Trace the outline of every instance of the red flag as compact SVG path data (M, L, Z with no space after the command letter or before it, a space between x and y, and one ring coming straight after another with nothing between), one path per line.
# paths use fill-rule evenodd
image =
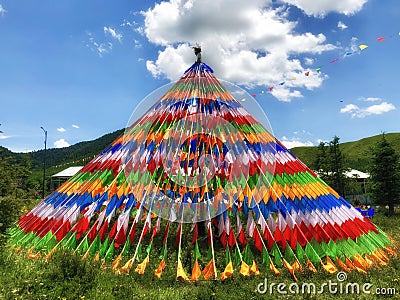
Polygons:
M230 247L233 247L234 246L236 242L234 233L232 228L231 227L228 238L228 243Z
M109 239L111 240L115 237L117 229L117 223L116 221L110 231L109 235Z
M181 235L181 231L182 223L179 223L177 230L176 239L176 245L179 246L179 243Z
M170 223L168 220L164 234L164 236L162 244L164 245L166 242L168 235L170 224Z
M226 247L227 241L227 235L225 231L224 230L220 237L220 240L225 250Z
M244 230L242 229L244 228L241 228L238 239L238 240L244 247L247 243L247 242Z
M126 239L126 235L123 227L121 227L116 236L115 241L115 247L117 248L124 243Z
M108 226L108 220L106 220L102 226L99 232L99 235L102 242L104 241L104 237L106 230L107 232Z
M277 227L274 234L274 238L276 242L282 246L283 250L286 248L286 241L283 236L281 230Z
M61 228L57 231L56 236L57 241L61 241L70 230L71 229L71 225L69 220L68 220L60 227Z
M266 229L263 236L267 241L267 246L270 251L273 245L274 241L274 240L268 228L266 228Z
M83 216L77 223L75 226L75 232L77 233L76 238L79 239L82 234L82 233L86 232L89 226L89 222L87 217L85 216Z
M253 238L255 247L261 252L262 252L262 240L258 229L256 228L253 233Z
M95 238L97 234L97 226L94 225L90 230L89 234L88 235L90 242L92 242Z

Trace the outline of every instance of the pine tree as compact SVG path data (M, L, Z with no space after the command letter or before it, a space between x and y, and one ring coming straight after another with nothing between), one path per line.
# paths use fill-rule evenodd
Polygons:
M331 179L332 186L340 195L344 195L345 186L346 178L344 174L346 170L344 163L344 156L341 151L339 147L339 142L340 138L335 135L333 139L329 144L329 159Z
M377 203L388 206L389 210L389 217L394 214L394 205L399 202L400 196L400 172L399 157L391 145L387 141L384 134L382 134L382 139L377 144L372 153L371 179L372 185L372 193L373 197Z
M340 138L336 136L329 142L328 147L325 142L320 142L318 149L318 155L316 160L313 165L314 169L317 170L320 176L324 181L335 189L340 195L344 195L345 187L347 180L344 174L347 169L346 168L344 162L344 157L339 147L339 142Z

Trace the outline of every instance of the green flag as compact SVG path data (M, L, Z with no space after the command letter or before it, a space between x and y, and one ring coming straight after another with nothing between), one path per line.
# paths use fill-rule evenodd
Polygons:
M233 262L234 266L237 266L235 267L239 266L240 262L241 264L240 254L238 248L239 247L235 247L235 250Z
M268 253L264 247L262 250L262 263L268 267L269 269L271 259Z
M293 251L289 245L287 245L285 251L284 256L285 260L291 264L292 264L296 261L296 257Z
M76 247L77 242L76 239L76 233L74 232L68 239L65 243L65 247L71 249L75 249Z
M83 255L88 250L89 246L88 237L86 236L85 238L80 244L76 250L79 254Z
M109 247L107 251L106 250L105 258L108 260L112 260L114 252L114 242L113 240Z
M98 250L100 246L100 238L98 234L97 234L95 238L91 244L89 248L89 252L91 256L94 256Z
M130 239L129 236L126 240L126 243L125 241L124 246L122 250L122 256L126 256L129 253L130 249Z
M304 250L300 245L301 244L297 243L295 251L296 251L296 255L298 260L302 263L305 263L306 259L306 254Z
M282 259L282 254L276 242L275 241L272 247L270 252L270 256L272 256L274 264L279 267L281 267L283 266Z
M254 257L248 245L247 243L242 255L243 257L243 260L247 263L245 264L251 265L254 259Z
M225 254L225 264L228 265L231 260L231 256L230 254L229 247L226 247Z
M152 242L146 247L145 251L147 255L149 255L151 251L152 247Z
M200 253L198 245L197 240L196 240L194 252L194 259L195 261L199 258L201 257L201 253Z
M100 256L103 257L104 257L106 253L109 246L109 240L107 237L104 242L100 245Z
M305 248L305 252L307 256L313 264L317 264L321 261L320 257L311 245L310 243L307 243Z

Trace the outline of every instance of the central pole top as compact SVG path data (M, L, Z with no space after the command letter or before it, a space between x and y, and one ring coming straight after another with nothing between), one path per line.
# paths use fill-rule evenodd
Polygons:
M194 46L193 48L197 59L196 61L197 63L201 63L202 62L201 53L201 47L199 46Z

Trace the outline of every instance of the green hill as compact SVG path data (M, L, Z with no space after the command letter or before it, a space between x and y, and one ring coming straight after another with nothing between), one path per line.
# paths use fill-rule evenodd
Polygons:
M49 175L61 170L55 170L54 166L65 164L77 165L78 164L82 165L82 162L76 162L85 158L92 158L93 156L98 154L110 144L119 136L123 133L124 129L121 129L91 141L80 142L71 146L63 148L51 148L46 150L46 163L49 169ZM13 156L18 164L20 162L28 155L31 163L31 168L33 171L40 170L43 166L43 160L44 150L35 151L28 153L14 153L3 147L0 147L2 151L1 152L4 157Z
M368 171L368 167L370 164L371 154L371 150L377 143L381 139L381 135L378 135L370 137L361 139L357 141L352 142L348 142L340 144L340 148L345 157L348 164L351 168L357 169L361 171ZM292 148L291 151L301 160L307 165L311 165L315 160L317 156L317 147L300 147ZM400 156L400 133L386 133L385 136L387 140Z

